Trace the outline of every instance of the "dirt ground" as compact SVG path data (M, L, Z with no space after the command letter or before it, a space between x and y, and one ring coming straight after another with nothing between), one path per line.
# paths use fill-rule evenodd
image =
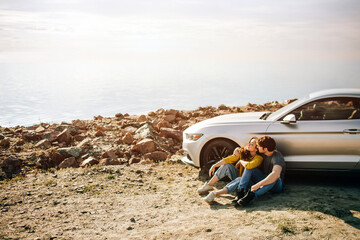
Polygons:
M285 192L277 195L266 195L245 208L231 206L232 195L225 195L216 199L214 204L208 205L196 191L206 180L204 176L199 177L199 169L176 162L165 161L161 163L144 165L140 164L56 170L44 172L33 172L24 177L20 176L0 182L0 239L360 239L360 177L332 176L287 175ZM223 187L227 182L218 182L217 188Z

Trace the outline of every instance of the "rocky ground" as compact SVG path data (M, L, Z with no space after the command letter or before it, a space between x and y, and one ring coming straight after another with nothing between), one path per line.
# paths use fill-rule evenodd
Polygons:
M137 116L119 114L111 118L98 116L86 121L76 120L71 123L53 124L41 124L29 127L0 128L0 162L1 166L0 199L0 239L217 239L360 239L360 190L358 177L288 175L285 193L278 195L268 195L246 208L231 206L232 194L217 198L216 204L208 205L195 190L205 182L207 177L199 175L199 170L179 162L183 154L181 147L182 131L194 123L214 116L236 112L274 110L286 104L274 102L261 105L249 104L243 107L229 107L225 106L200 108L194 111L158 110L147 115ZM221 182L215 187L222 188L225 182Z

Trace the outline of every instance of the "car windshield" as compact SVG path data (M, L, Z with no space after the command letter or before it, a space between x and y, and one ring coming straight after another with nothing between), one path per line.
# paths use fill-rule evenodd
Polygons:
M273 112L267 116L264 120L266 119L271 120L276 120L295 106L301 105L300 104L308 99L308 97L304 97L304 98L299 99L293 102L278 110L274 112Z

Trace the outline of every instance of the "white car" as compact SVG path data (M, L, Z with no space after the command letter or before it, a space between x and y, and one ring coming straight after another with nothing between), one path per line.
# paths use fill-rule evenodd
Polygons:
M274 112L254 112L230 114L220 116L200 122L190 127L183 132L183 148L188 154L181 160L186 163L207 170L211 165L225 157L231 155L234 149L239 146L244 146L251 137L267 135L273 137L277 144L277 148L284 156L288 170L360 170L360 89L334 89L312 93Z

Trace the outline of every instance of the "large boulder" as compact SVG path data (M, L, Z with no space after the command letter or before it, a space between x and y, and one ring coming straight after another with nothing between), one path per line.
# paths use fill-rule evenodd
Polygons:
M74 126L80 129L85 130L87 129L86 123L84 121L78 120L73 120L72 122L73 126Z
M49 162L51 167L55 167L59 165L65 158L63 155L57 152L54 152L50 154L49 158L50 158Z
M37 141L41 140L41 136L40 134L35 132L36 131L29 130L31 131L24 131L22 134L22 138L27 141Z
M153 139L155 138L155 134L154 131L152 127L149 123L145 123L145 124L138 129L137 129L135 133L138 137L143 139L145 138L149 138Z
M0 140L0 147L6 148L10 147L10 141L9 140L5 138L5 139Z
M134 140L133 136L129 133L126 133L124 137L123 136L121 140L125 143L128 144L131 144Z
M18 171L21 167L22 163L21 160L18 159L13 156L12 156L5 158L1 163L0 161L0 166L2 170L6 175L6 176L10 176L14 173Z
M136 151L141 153L142 154L148 153L150 152L154 152L156 149L156 143L151 139L145 138L136 144L133 148Z
M101 159L107 158L116 159L117 159L117 157L114 151L113 150L109 150L105 152L101 155Z
M60 169L61 168L67 168L71 167L75 168L79 167L79 165L75 158L74 157L70 157L65 159L59 164Z
M75 157L75 158L79 157L82 151L81 148L77 147L68 147L66 148L60 148L59 147L58 152L65 157Z
M62 143L63 142L67 144L70 144L71 140L70 132L68 128L64 129L61 133L57 135L57 138L56 138L58 142Z
M65 130L65 129L69 129L68 130L71 135L75 135L76 134L78 130L77 127L70 125L65 125L63 124L58 126L54 129L57 131L61 132Z
M175 139L179 141L182 141L183 137L182 138L182 133L181 131L169 128L161 128L160 131L160 136L162 137L171 138Z

